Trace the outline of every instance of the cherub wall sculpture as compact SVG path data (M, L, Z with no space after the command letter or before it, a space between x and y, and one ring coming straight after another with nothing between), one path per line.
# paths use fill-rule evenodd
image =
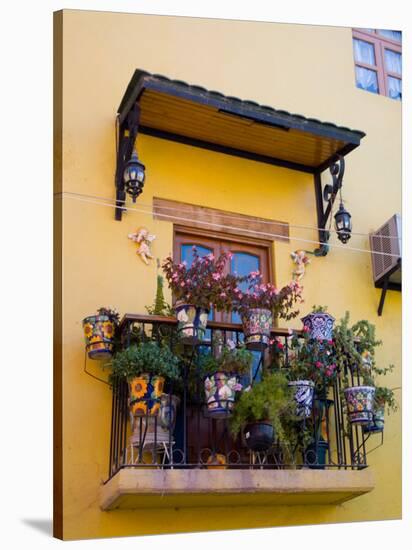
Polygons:
M156 236L149 233L149 231L145 228L141 228L135 232L128 235L128 238L135 242L139 245L136 254L138 254L144 263L147 265L150 264L148 260L153 259L151 248L152 243L156 238Z
M292 272L294 280L300 281L305 274L306 265L310 263L310 261L307 256L305 250L296 250L295 252L291 253L291 257L295 264L296 264L296 268Z

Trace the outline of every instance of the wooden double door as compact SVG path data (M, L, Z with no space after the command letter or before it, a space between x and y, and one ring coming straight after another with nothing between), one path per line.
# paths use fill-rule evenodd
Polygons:
M174 242L174 260L179 262L186 261L189 267L193 259L193 246L196 246L199 255L204 256L211 253L217 258L222 252L231 252L233 256L226 266L227 272L242 276L254 271L258 271L262 274L263 282L271 281L271 243L264 241L254 241L247 239L234 240L231 236L216 234L209 234L203 231L192 232L188 229L175 229ZM215 420L205 417L204 411L195 406L189 406L187 412L188 457L190 462L197 462L199 450L204 449L225 454L232 448L241 453L242 449L240 442L231 443L227 420ZM223 313L210 311L210 319L217 321L239 323L241 319L237 313ZM254 352L254 368L259 364L260 354ZM209 452L205 450L202 454L202 460L206 460ZM179 421L178 431L182 437L182 425Z

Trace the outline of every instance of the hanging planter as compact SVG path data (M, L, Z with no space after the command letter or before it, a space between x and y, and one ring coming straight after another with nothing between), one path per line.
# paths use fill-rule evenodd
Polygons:
M86 348L89 359L100 360L111 357L114 350L114 338L119 317L115 311L104 308L100 308L97 314L89 316L83 319L83 326Z
M310 417L312 410L313 401L314 393L314 382L310 380L298 380L289 382L288 385L293 391L293 397L296 404L296 416L301 420Z
M189 304L180 304L175 306L176 315L178 323L177 328L177 333L181 341L185 344L194 346L200 344L203 340L205 336L209 312L207 309Z
M315 311L310 313L301 319L304 326L308 332L310 338L314 339L327 340L331 340L332 338L335 319L329 314L324 311Z
M236 392L240 390L242 387L239 383L239 377L235 374L223 372L217 372L204 378L204 386L207 410L208 416L216 418L223 418L227 417L231 414L235 400Z
M375 405L372 418L372 422L367 425L363 426L363 431L366 433L380 433L384 431L384 427L385 421L384 417L385 411L385 405Z
M244 431L244 437L247 447L251 450L255 452L259 452L266 451L270 448L274 441L275 435L273 425L266 421L261 421L252 423L246 425Z
M344 389L344 391L347 407L348 419L352 424L365 425L370 424L373 418L374 397L375 393L375 387L371 386L355 386Z
M273 316L271 310L260 308L251 308L242 312L241 316L245 338L245 344L249 350L260 351L264 350L269 345L271 329L273 324Z

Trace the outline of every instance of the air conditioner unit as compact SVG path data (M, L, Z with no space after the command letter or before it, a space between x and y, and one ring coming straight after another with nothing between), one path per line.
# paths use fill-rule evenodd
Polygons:
M401 261L402 257L401 228L401 216L397 213L391 218L376 231L370 234L370 246L372 258L372 264L375 287L383 289L378 314L381 315L386 292L388 290L401 290L402 286Z

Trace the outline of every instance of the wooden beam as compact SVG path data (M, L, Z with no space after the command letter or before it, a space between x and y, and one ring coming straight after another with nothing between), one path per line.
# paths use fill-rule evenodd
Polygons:
M231 212L185 203L153 197L153 215L154 219L171 222L181 226L185 226L216 231L223 231L227 234L252 238L259 238L271 241L289 242L289 225L288 223Z

